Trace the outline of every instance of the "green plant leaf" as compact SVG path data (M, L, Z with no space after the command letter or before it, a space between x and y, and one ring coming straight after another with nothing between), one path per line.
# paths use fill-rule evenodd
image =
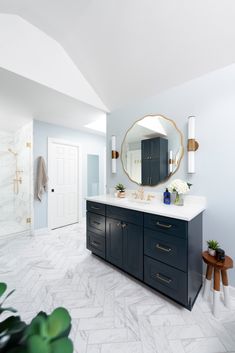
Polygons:
M208 239L207 244L210 249L217 250L219 248L219 244L218 241L214 240L209 240Z
M51 353L72 353L73 351L73 345L72 341L68 338L64 337L51 343L50 345L51 349Z
M8 351L6 352L8 353L26 353L26 352L24 347L16 347L12 349Z
M0 323L0 335L1 337L1 333L5 333L6 335L10 334L10 335L23 331L26 327L26 326L25 322L21 321L20 317L18 316L11 316L9 317Z
M1 314L6 311L13 312L11 313L16 313L17 311L17 310L11 307L8 307L4 308L0 307L0 314Z
M48 342L38 335L34 335L30 337L29 337L27 342L28 352L29 353L51 353L50 345L49 342Z
M31 322L28 327L26 331L26 337L28 337L34 335L41 335L42 331L42 326L46 325L47 316L42 313L39 313Z
M5 283L1 282L0 283L0 297L4 294L7 288L7 285Z
M6 299L12 295L15 291L15 289L14 289L8 293L4 299L2 303L3 304L6 300Z
M50 338L55 338L60 335L70 327L71 322L71 318L68 312L65 308L59 307L53 311L51 315L49 315L47 322L48 326L47 331L48 329L48 334Z

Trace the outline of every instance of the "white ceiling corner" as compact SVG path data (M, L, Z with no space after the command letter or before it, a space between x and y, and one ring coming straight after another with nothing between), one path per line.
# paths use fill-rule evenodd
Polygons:
M0 14L0 46L1 50L0 61L0 67L51 88L71 97L102 110L107 111L106 107L74 63L60 44L42 31L17 15L4 14Z
M74 63L104 103L112 110L130 102L139 100L212 71L231 64L235 61L235 0L181 0L177 1L171 0L76 0L42 0L38 1L24 0L1 0L0 11L17 14L46 33L60 43Z

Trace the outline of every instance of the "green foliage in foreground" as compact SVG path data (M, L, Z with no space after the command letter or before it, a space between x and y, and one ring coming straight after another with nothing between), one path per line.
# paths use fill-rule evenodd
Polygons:
M0 321L0 352L3 353L73 353L73 342L68 338L71 328L71 318L68 312L65 308L60 307L56 308L49 316L44 312L39 312L29 325L21 320L20 316L14 315L10 315L2 321ZM2 301L0 304L0 315L6 312L14 314L18 311L11 307L3 307L6 300L14 291L14 290L6 295L7 285L4 283L0 283L0 298ZM1 298L5 295L5 299Z

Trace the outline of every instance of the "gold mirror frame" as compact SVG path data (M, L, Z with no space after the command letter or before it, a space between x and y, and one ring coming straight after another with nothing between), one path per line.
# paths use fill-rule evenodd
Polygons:
M153 117L160 117L164 119L169 121L175 128L179 134L180 136L181 151L182 151L180 159L177 167L173 173L170 173L168 177L167 177L162 181L155 185L144 185L146 187L155 187L164 183L169 180L172 176L173 175L177 172L179 168L184 155L184 150L183 141L184 137L182 132L177 126L174 120L168 118L161 114L147 114L133 123L129 129L127 131L124 137L121 148L121 160L123 169L126 175L128 176L129 180L133 182L138 185L142 186L142 184L139 183L132 179L128 173L127 172L124 165L122 156L123 156L124 143L127 136L130 130L140 121L146 117L150 116Z

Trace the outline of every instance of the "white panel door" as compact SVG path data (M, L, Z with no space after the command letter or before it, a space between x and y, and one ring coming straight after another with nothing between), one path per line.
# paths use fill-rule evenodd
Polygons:
M50 151L49 166L50 173L49 177L50 191L50 200L49 204L51 208L49 211L50 217L50 228L52 229L65 226L71 224L78 222L78 147L57 143L51 143Z

